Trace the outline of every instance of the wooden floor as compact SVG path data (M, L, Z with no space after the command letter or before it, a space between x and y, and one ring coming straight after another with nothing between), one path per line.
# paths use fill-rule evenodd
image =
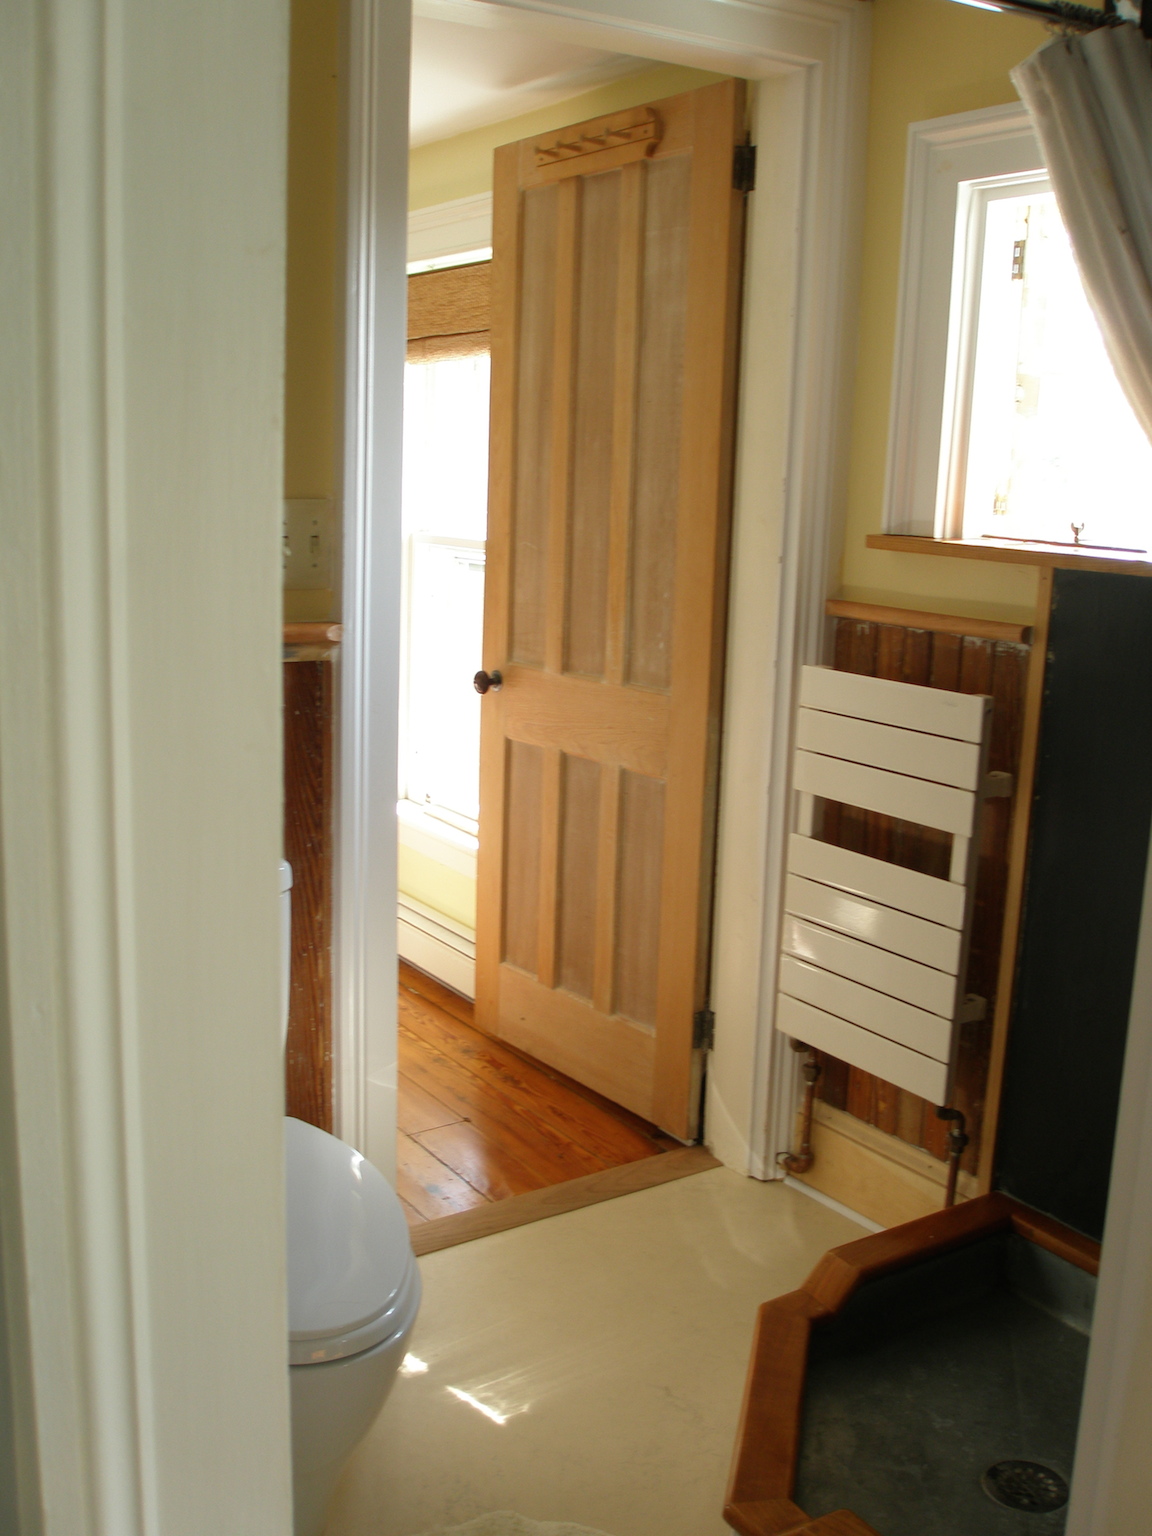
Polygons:
M398 1191L410 1224L421 1223L675 1150L681 1145L629 1112L473 1027L471 1003L402 962L400 972Z

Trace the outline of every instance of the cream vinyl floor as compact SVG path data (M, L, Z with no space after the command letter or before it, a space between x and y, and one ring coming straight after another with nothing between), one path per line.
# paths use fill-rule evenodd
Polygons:
M421 1313L411 1343L410 1370L401 1374L374 1428L355 1454L339 1486L326 1536L411 1536L503 1508L537 1520L575 1522L618 1536L725 1536L721 1510L756 1309L762 1301L797 1287L827 1248L863 1235L863 1228L781 1183L766 1184L718 1169L429 1255L420 1261L425 1290Z

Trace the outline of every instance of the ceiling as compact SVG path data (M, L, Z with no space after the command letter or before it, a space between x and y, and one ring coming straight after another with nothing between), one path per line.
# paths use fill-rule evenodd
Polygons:
M526 113L591 89L607 81L649 67L650 61L572 44L540 32L472 24L428 13L436 8L424 4L413 17L410 129L413 147ZM467 14L463 7L452 7L455 15Z

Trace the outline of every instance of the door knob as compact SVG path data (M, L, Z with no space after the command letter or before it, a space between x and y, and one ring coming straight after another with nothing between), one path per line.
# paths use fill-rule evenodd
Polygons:
M473 680L473 684L477 693L484 694L490 691L499 691L502 685L502 675L498 670L491 673L481 670L476 673Z

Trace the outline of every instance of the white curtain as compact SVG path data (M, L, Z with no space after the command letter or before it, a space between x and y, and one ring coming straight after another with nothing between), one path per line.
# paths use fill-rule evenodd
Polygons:
M1128 23L1076 37L1061 37L1047 43L1012 72L1012 79L1033 121L1064 222L1068 230L1087 295L1098 319L1111 361L1138 418L1152 439L1152 64L1148 45L1137 26Z

